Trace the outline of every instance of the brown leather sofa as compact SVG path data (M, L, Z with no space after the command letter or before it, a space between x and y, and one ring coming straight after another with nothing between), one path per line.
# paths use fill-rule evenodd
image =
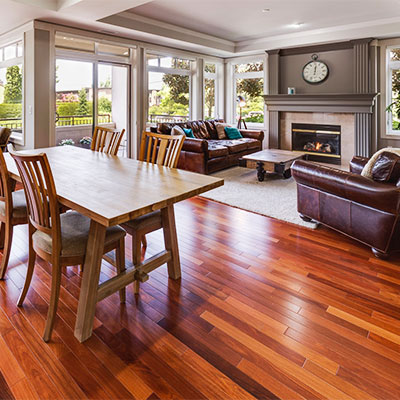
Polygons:
M222 140L218 139L216 127L216 123L221 122L225 122L221 119L216 120L200 121L191 121L179 123L159 123L156 128L152 128L152 131L164 134L171 134L171 129L176 125L186 128L191 128L196 139L188 138L185 139L180 157L178 163L178 168L200 173L207 174L221 170L232 166L239 165L239 159L245 155L253 153L261 150L264 137L263 131L249 130L240 130L243 137L242 139L228 140Z
M400 209L400 189L394 184L377 182L359 175L368 159L361 157L354 157L350 164L350 172L343 171L304 161L296 161L292 167L292 174L297 183L298 203L298 211L303 219L307 221L314 220L349 236L371 247L375 256L381 258L387 258L391 253L400 250L400 225L399 221Z

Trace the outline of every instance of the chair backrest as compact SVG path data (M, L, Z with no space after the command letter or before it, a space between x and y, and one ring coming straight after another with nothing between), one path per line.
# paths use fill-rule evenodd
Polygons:
M12 132L11 129L4 127L0 127L0 148L3 150L7 145Z
M27 203L29 219L34 228L52 236L53 244L53 254L57 254L61 249L60 211L54 180L46 154L28 155L18 153L10 150L11 155L15 161L24 187Z
M139 157L139 160L148 162L173 168L176 168L185 137L184 135L166 135L144 131L142 135Z
M5 159L4 158L3 152L0 147L0 201L5 201L5 216L11 217L12 215L13 205L12 196L11 183Z
M98 126L96 126L94 132L91 145L91 150L105 153L111 155L117 155L120 144L125 131L125 128L121 131L117 131L112 129Z

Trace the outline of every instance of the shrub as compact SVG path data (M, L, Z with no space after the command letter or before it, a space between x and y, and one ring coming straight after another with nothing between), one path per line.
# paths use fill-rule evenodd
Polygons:
M15 104L3 103L1 104L0 105L0 118L21 118L22 114L22 104Z
M77 115L77 110L79 106L79 103L77 102L68 102L64 103L58 104L57 111L60 116L64 116Z
M107 98L105 97L101 97L98 102L98 107L99 113L104 114L111 113L112 109L112 105L111 101Z

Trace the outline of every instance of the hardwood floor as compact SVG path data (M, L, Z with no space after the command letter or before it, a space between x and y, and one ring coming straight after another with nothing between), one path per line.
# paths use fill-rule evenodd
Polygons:
M138 299L133 294L133 288L129 287L126 306L120 306L117 293L97 305L94 335L82 345L73 336L81 274L78 267L68 267L63 275L60 304L52 341L45 345L42 338L50 293L51 271L48 264L39 259L24 308L16 308L17 299L25 278L27 258L27 228L17 227L6 279L0 283L0 399L45 399L159 399L183 398L188 399L248 399L400 399L400 256L388 262L375 259L369 249L326 228L313 231L197 198L176 205L177 225L183 274L181 281L168 281L165 266L151 273L149 282L142 284ZM147 235L149 255L161 250L161 231ZM114 274L114 268L103 261L101 281ZM130 258L130 241L126 240L127 253Z

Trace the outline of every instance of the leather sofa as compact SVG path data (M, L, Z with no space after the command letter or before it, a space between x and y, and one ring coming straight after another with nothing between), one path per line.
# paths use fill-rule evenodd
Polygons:
M216 123L224 123L222 119L204 121L200 120L196 121L190 121L179 123L159 123L156 128L152 128L152 131L164 134L171 134L171 129L177 125L186 128L191 128L195 138L186 138L183 145L177 168L200 173L207 174L221 170L232 166L239 165L239 159L245 155L253 153L261 150L265 132L257 130L240 130L243 139L225 140L218 139L216 127Z
M298 205L298 211L303 219L307 221L315 220L371 247L375 256L379 258L386 258L392 253L400 249L400 225L399 221L400 209L400 190L395 184L378 182L360 175L362 170L368 159L361 157L354 157L350 164L350 172L343 171L309 162L298 160L292 166L292 174L297 183Z

